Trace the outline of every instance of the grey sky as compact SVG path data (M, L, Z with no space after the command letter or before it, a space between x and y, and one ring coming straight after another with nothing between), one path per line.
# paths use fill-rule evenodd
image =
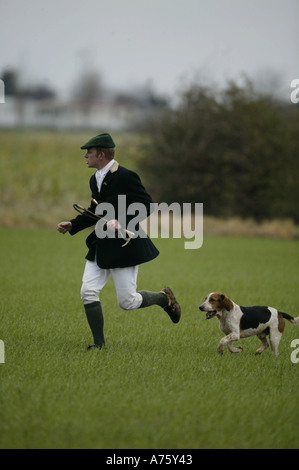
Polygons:
M299 77L299 25L299 0L55 0L0 0L0 74L6 67L19 68L26 81L43 82L55 88L58 92L67 94L84 69L93 68L100 73L106 86L125 89L143 85L149 79L158 92L172 94L177 88L182 78L190 79L197 72L220 85L230 78L238 79L243 72L254 78L258 77L267 86L267 77L273 73L280 76L284 89L289 89L291 80Z

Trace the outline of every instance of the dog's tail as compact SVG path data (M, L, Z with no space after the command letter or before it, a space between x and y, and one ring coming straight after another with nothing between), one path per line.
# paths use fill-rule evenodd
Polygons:
M295 318L290 315L279 311L278 314L281 315L281 316L295 325L299 325L299 317L295 317Z

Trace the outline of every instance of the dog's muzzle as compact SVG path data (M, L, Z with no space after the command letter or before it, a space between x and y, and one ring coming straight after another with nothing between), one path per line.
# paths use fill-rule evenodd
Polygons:
M206 312L206 319L210 319L214 317L216 314L217 313L216 310L206 311L205 307L202 305L198 307L200 308L199 309L204 312Z

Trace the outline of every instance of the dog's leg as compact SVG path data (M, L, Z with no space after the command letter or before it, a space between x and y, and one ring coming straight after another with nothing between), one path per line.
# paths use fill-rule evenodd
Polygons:
M240 339L240 337L239 333L235 332L233 332L221 339L218 345L217 349L218 353L223 354L225 345L234 341L236 341Z
M266 334L264 333L261 334L256 336L261 340L262 344L256 351L255 354L260 354L266 349L270 346L269 345L266 338Z
M271 328L269 338L270 336L270 343L273 354L277 356L278 354L278 348L282 334L283 333L279 332L277 328Z
M234 347L232 342L228 342L230 343L227 343L228 348L231 353L239 353L243 351L243 347L239 346L238 347Z

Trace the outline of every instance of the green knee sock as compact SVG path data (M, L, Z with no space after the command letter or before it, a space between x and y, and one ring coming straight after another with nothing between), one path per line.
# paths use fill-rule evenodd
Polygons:
M164 307L168 304L168 300L167 296L163 293L159 292L143 291L139 291L139 292L143 298L142 303L139 308L142 308L147 307L153 305L158 305L162 307Z
M94 344L101 347L105 345L104 332L104 319L102 310L101 303L98 301L87 304L84 304L85 311L86 315L94 340Z

